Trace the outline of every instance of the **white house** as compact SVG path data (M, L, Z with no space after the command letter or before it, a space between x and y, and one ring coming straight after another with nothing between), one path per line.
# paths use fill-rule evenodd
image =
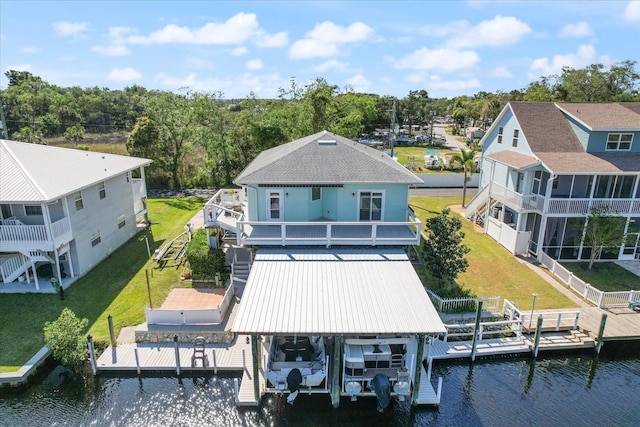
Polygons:
M530 253L538 256L542 251L557 260L588 260L592 249L583 243L583 231L586 225L586 218L594 207L609 206L612 212L625 218L625 242L617 247L605 248L599 259L640 259L640 103L536 103L510 102L504 108L482 140L483 149L479 192L466 208L466 217L484 225L484 231L514 253Z
M0 140L0 268L2 283L0 291L39 291L42 287L42 277L38 277L35 269L44 264L51 264L49 276L55 277L65 286L78 277L83 275L132 237L146 220L146 193L144 167L150 164L152 160L4 140ZM47 290L52 288L47 282Z

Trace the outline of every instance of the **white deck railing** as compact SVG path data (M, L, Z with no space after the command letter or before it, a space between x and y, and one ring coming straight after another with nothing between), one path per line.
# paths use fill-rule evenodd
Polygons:
M216 308L196 309L152 309L145 306L145 312L147 324L152 325L180 326L189 325L219 325L224 319L234 293L233 287L229 286L225 292L223 299Z
M27 247L33 245L43 245L50 246L52 250L55 243L57 245L71 240L72 236L69 218L65 217L51 224L52 236L48 235L45 225L25 225L18 221L12 223L17 225L0 225L0 244L8 249L12 247Z
M480 322L477 334L478 340L481 341L487 336L491 338L495 338L499 336L506 335L510 336L514 334L519 337L522 335L522 319L511 319L509 320L487 322ZM444 325L447 331L444 336L443 341L447 343L450 338L458 338L469 337L469 341L473 337L474 333L475 323L462 323L458 324L446 324Z
M581 280L557 261L553 259L547 254L541 251L538 260L550 270L554 275L585 300L590 302L600 308L606 308L627 307L630 301L635 301L640 299L640 291L636 290L609 292L604 292Z
M524 325L530 329L536 325L536 319L542 316L543 322L543 328L551 328L558 332L561 329L577 329L580 312L579 310L533 311L525 311L521 310L513 303L505 298L503 305L503 309L502 313L504 317L510 320L520 319Z
M606 206L610 207L611 211L620 214L636 214L640 213L640 200L636 199L595 199L581 198L583 199L550 198L547 212L551 214L579 214L586 215L594 208Z
M468 311L475 311L477 308L477 303L482 300L483 304L483 310L489 312L499 312L499 307L500 297L489 297L485 298L467 297L446 299L441 297L431 290L426 288L426 290L436 308L440 312L449 312L464 309Z

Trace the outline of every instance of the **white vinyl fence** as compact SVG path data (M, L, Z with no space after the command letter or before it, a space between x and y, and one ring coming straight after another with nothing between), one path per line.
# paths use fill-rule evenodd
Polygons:
M603 292L580 279L564 267L558 262L550 257L542 251L539 257L539 261L549 269L554 275L585 300L600 308L605 308L628 307L630 301L636 301L640 300L640 291L631 291Z
M148 325L169 325L173 326L192 325L215 325L219 324L223 321L234 294L233 286L229 286L219 306L215 308L201 309L153 309L145 307L146 320Z
M436 308L440 312L465 311L472 312L476 310L478 301L483 301L483 310L490 312L498 312L500 297L477 298L469 297L446 299L442 298L431 290L427 289L426 290Z

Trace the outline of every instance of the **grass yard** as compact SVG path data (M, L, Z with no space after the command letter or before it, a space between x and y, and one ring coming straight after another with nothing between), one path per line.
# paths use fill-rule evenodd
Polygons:
M145 270L149 270L154 306L160 306L171 288L191 285L179 280L183 267L166 265L162 270L156 268L147 253L146 238L152 252L184 231L184 226L205 203L194 198L180 199L149 199L149 209L152 226L134 237L65 291L65 300L60 300L58 294L0 294L0 311L2 315L0 339L0 372L15 371L44 345L43 328L45 322L55 320L65 306L69 308L79 317L89 319L89 331L98 345L109 341L107 315L111 314L117 334L122 326L139 324L144 321L144 306L148 304Z
M587 283L600 290L606 292L610 292L636 290L640 290L640 281L638 276L612 262L595 262L592 269L588 269L588 262L569 262L561 264L576 276Z
M536 309L550 309L575 308L576 304L554 288L538 275L511 255L508 251L488 236L474 229L473 224L468 221L464 220L462 230L465 234L464 242L472 251L466 255L470 265L467 270L458 277L457 284L463 289L478 297L489 297L498 296L508 299L522 308L530 307L532 302L532 293L537 293ZM440 213L444 207L461 204L461 197L413 197L408 201L424 225L425 220ZM453 211L450 215L459 215Z
M424 158L427 149L437 151L437 156L444 156L449 157L460 152L447 147L432 147L424 145L425 146L418 146L394 147L394 156L397 156L399 164L403 165L408 164L412 161L423 170L421 173L440 173L440 169L428 169L424 168ZM444 173L455 173L455 170L445 169Z

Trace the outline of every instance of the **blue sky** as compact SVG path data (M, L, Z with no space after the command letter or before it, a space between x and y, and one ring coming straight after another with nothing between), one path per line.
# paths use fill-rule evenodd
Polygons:
M594 63L611 64L625 60L640 61L640 0L626 1L288 1L34 1L0 0L0 87L7 87L6 69L27 70L51 83L64 86L123 88L137 83L145 88L176 91L183 87L198 91L221 92L225 98L243 98L253 93L259 98L277 97L279 88L287 88L292 77L300 86L320 76L344 90L405 97L411 90L426 90L431 97L452 97L486 91L521 89L540 77L558 73L563 66L581 68Z

